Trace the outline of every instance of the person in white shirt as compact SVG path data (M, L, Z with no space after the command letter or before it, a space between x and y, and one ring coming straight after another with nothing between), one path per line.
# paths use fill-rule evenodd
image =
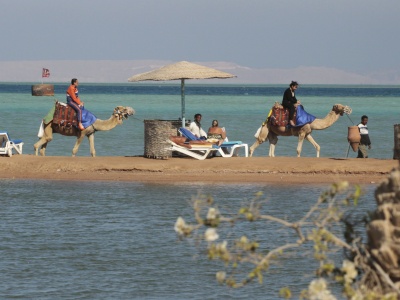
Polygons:
M202 115L198 113L194 115L194 121L190 123L189 129L196 137L204 139L207 139L207 133L202 129L200 121L201 121L202 117Z
M371 142L369 136L368 128L367 125L368 121L368 117L364 114L361 118L361 123L358 124L359 129L361 137L360 143L359 145L358 154L357 158L368 158L368 152L367 148L371 150Z

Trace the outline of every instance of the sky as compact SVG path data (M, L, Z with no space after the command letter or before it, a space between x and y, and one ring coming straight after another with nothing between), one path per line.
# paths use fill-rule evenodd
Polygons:
M81 60L149 60L210 62L230 62L246 67L260 69L286 69L302 67L315 67L332 68L349 72L361 73L391 71L400 73L400 41L399 37L400 19L400 0L187 0L0 0L0 37L1 43L0 62L14 61Z

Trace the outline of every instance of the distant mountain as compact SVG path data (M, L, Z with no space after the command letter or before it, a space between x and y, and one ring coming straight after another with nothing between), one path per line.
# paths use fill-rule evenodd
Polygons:
M50 78L44 78L43 82L68 82L75 77L83 83L127 83L128 78L134 75L153 70L174 62L159 60L117 60L85 61L73 60L57 61L0 61L0 82L42 82L41 76L42 68L50 69ZM192 80L191 83L225 83L248 84L288 84L291 80L295 80L302 84L380 84L396 85L400 84L400 70L387 70L364 74L359 74L332 68L301 66L290 69L275 69L270 68L258 69L242 66L229 62L193 62L233 74L238 77L232 79Z

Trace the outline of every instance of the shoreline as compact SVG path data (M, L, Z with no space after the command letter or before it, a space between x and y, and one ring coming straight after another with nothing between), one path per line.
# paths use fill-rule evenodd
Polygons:
M216 157L201 161L190 158L176 157L165 160L149 159L141 156L129 157L78 157L50 156L42 157L22 154L10 157L0 157L0 179L89 181L115 181L138 182L167 184L183 182L195 182L211 184L225 183L230 184L273 184L277 185L298 184L329 184L340 181L348 181L353 184L377 184L386 178L392 169L399 166L399 161L384 159L331 158L289 157L238 157L228 158Z

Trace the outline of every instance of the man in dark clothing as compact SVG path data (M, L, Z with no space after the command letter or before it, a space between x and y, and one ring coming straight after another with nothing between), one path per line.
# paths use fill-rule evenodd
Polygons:
M369 150L370 148L371 150L371 142L369 136L368 127L367 129L368 117L364 114L361 118L361 123L359 124L358 125L361 137L360 143L359 145L358 154L357 158L368 158L368 153L367 146Z
M288 109L289 111L289 119L290 125L295 126L295 125L292 119L296 110L295 104L297 103L300 104L300 101L297 100L295 96L295 91L296 91L298 87L298 83L296 81L292 81L290 84L288 89L286 89L283 95L282 105L283 107Z

